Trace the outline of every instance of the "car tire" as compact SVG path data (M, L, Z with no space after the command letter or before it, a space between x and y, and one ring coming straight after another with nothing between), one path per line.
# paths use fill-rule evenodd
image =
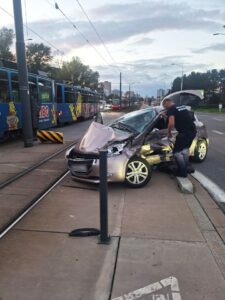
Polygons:
M130 159L128 163L126 168L125 181L128 186L134 188L139 188L144 186L148 183L151 178L152 173L151 168L147 161L139 157L132 157L134 158Z
M208 146L206 140L198 140L194 151L193 161L196 162L203 162L205 159L207 155L208 150Z

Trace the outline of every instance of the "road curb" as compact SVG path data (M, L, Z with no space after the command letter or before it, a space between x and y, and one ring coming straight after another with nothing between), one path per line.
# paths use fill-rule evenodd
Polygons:
M193 194L194 191L192 182L187 178L180 177L176 177L177 182L180 189L182 193L189 194Z
M225 205L225 192L217 185L207 177L200 172L199 171L195 171L191 176L199 182L208 192L216 202L224 203Z

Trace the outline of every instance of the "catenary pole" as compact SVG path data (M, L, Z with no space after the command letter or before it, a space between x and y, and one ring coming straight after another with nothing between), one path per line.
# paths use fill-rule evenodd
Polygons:
M122 74L120 71L120 107L121 109L122 101Z
M32 147L33 145L32 119L31 118L31 109L29 93L28 76L26 60L25 46L24 39L23 26L22 11L21 0L13 0L14 18L15 22L16 40L16 46L17 64L18 68L19 88L19 93L21 101L22 107L22 127L24 143L24 147Z

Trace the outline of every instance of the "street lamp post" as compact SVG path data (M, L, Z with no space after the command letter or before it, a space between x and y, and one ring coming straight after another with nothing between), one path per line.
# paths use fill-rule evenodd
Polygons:
M131 82L133 83L129 83L129 106L130 108L131 100L131 94L130 96L131 92L131 85L135 84L135 82Z
M183 64L179 64L173 63L170 65L175 65L181 67L181 72L182 70L181 77L181 84L180 89L182 92L183 88L183 77L184 71Z

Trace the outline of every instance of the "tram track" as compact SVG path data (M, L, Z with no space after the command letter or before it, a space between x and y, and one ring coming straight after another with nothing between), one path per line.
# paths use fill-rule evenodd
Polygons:
M31 166L31 167L0 183L0 239L3 237L25 216L50 192L69 174L67 167L64 160L65 151L69 148L76 144L77 140L63 148Z
M73 146L77 143L77 140L74 140L76 141L72 143L59 150L56 152L41 160L31 166L20 172L19 172L16 174L5 180L1 181L0 182L0 190L17 180L25 175L26 175L37 168L50 160L54 158L61 153L65 151L69 148Z

